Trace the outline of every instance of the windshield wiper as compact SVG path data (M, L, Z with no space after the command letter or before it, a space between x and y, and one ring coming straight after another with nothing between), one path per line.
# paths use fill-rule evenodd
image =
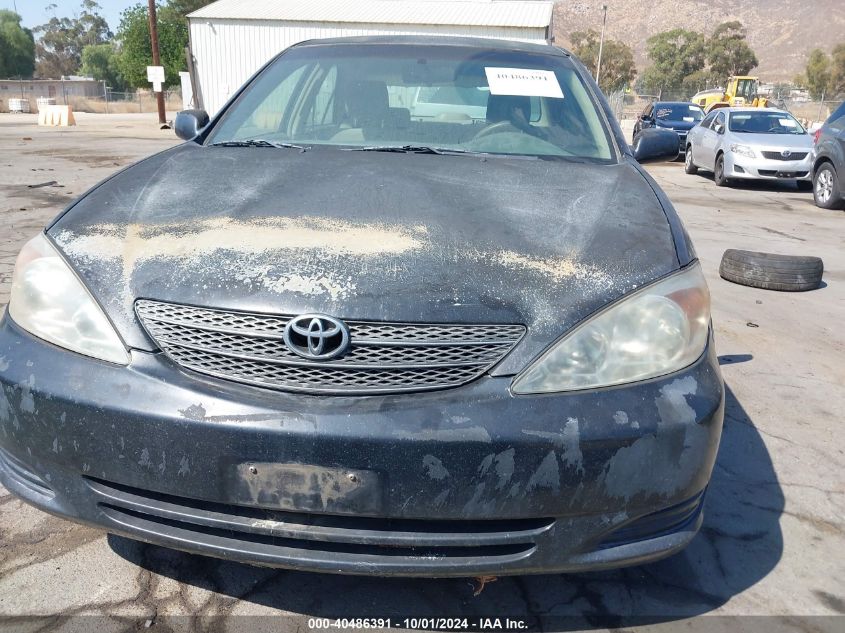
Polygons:
M371 146L350 148L350 151L396 152L401 153L409 153L432 154L442 155L461 154L473 154L478 152L471 152L467 150L459 149L440 148L421 145L413 145L410 144L401 146Z
M209 145L213 147L262 147L277 148L296 149L303 153L309 149L303 146L284 142L276 142L263 139L249 139L247 140L237 140L218 142Z

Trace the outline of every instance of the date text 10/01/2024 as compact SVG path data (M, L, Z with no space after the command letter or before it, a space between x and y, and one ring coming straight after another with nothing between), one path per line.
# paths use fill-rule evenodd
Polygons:
M416 618L309 618L307 625L309 630L350 629L388 629L392 628L437 631L467 631L526 630L530 627L525 620L520 619L489 617L467 618L444 618L430 617Z

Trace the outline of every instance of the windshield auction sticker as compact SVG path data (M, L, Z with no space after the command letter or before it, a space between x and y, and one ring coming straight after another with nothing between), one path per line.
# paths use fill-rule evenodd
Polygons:
M543 70L493 67L485 67L490 93L496 95L525 96L564 98L560 85L554 72Z

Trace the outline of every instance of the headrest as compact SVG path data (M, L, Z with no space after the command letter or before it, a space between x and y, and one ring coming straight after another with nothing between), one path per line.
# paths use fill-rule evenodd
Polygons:
M348 118L354 127L362 127L382 124L387 116L389 109L388 89L385 83L381 81L366 80L353 82L347 86L345 98Z
M501 121L522 122L527 123L530 119L531 106L529 97L525 96L497 95L489 94L487 105L486 119L487 123L495 123Z

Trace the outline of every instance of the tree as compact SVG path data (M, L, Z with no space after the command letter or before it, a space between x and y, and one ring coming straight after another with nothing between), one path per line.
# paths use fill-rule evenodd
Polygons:
M746 31L740 21L731 21L718 25L707 42L707 60L710 71L713 75L720 76L724 82L728 77L738 75L746 75L759 64L755 54L746 41Z
M35 47L33 33L29 30L20 26L21 17L12 11L0 10L0 78L32 77L35 65Z
M148 8L146 4L140 4L126 10L123 14L116 38L121 47L116 66L127 85L138 88L151 86L147 80L146 67L152 64L151 42L149 28ZM180 80L178 72L185 69L185 55L184 50L188 42L188 28L184 18L171 7L167 6L159 10L157 22L160 54L162 63L165 69L165 85L170 86L178 84Z
M692 95L702 90L711 89L724 84L726 78L720 74L716 73L709 69L703 69L690 74L685 77L682 82L683 91L688 95Z
M826 53L821 49L818 48L811 51L805 71L807 84L812 99L820 99L823 95L829 91L829 87L831 76L831 64L830 59Z
M82 50L87 46L105 43L113 37L105 19L99 15L100 6L93 0L82 0L80 16L72 18L62 18L54 17L46 24L36 27L35 32L41 36L36 44L36 75L41 78L56 78L77 73L82 63Z
M642 74L641 83L645 89L657 93L680 90L685 78L705 68L705 39L702 34L684 29L675 29L654 35L647 40L647 53L653 64Z
M830 76L830 83L828 93L831 97L837 98L841 96L845 93L845 43L841 43L834 48L831 55Z
M126 86L118 69L118 52L113 42L102 44L90 45L85 47L82 52L82 73L100 81L105 81L107 85L113 89L121 90Z
M632 49L625 43L609 39L605 39L602 51L600 86L603 92L607 94L620 90L631 84L636 76L636 68ZM582 61L593 76L595 76L600 44L600 34L593 30L571 33L573 53Z

